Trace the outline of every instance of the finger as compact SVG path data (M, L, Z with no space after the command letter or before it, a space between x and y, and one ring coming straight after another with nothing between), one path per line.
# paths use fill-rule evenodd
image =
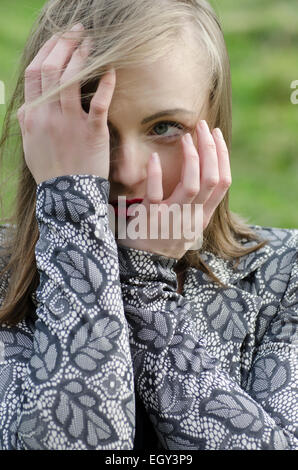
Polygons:
M46 59L41 66L41 77L42 93L44 94L60 84L60 79L64 68L70 59L74 51L77 47L80 39L83 27L80 23L74 26L71 30L63 35L59 40ZM60 107L60 97L56 96Z
M218 131L214 129L213 134L216 145L218 157L219 178L219 182L209 199L208 199L204 205L204 219L206 219L206 223L208 224L214 212L220 203L223 199L232 182L229 153L226 143L220 130Z
M157 153L153 153L150 158L148 164L148 172L146 190L146 194L143 201L139 204L145 206L150 211L150 204L156 204L160 203L163 199L162 175L162 171L159 157ZM133 205L128 208L128 215L134 215L137 210L137 206Z
M76 82L68 86L60 92L60 100L62 112L65 114L77 114L83 110L81 100L81 86L79 81ZM88 56L90 49L90 38L86 38L83 42L74 52L67 66L65 71L62 75L60 81L61 85L69 81L75 75L82 70L84 64Z
M96 131L100 131L105 129L107 125L108 112L115 88L116 82L116 73L114 68L110 68L107 72L101 79L98 86L97 90L92 99L90 103L90 108L89 112L88 121L89 125Z
M181 180L171 195L167 202L167 203L171 204L176 203L180 204L191 203L198 194L200 190L200 160L199 155L190 134L186 134L182 139L182 144L184 160L182 169Z
M200 157L201 186L200 193L196 202L200 204L204 204L208 200L219 181L218 157L216 145L212 135L209 130L208 124L204 121L200 121L199 125L196 126L197 137L198 141L198 150Z
M32 102L36 99L42 94L41 79L41 66L44 61L48 56L55 46L58 41L58 36L54 35L43 45L37 54L29 65L25 71L25 85L24 89L25 93L25 103L28 104Z
M162 175L162 171L160 162L159 157L157 153L153 153L148 163L147 191L146 197L147 197L149 203L160 203L163 199Z

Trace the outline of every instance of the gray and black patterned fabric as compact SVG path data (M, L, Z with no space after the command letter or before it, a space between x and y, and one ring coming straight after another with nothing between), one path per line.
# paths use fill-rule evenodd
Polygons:
M298 365L298 273L297 250L298 230L251 226L270 243L256 252L242 257L237 269L233 270L231 263L208 252L202 254L203 259L227 286L223 288L214 283L207 275L194 268L187 268L182 295L177 293L177 277L174 270L177 260L116 244L109 224L107 207L109 192L109 181L93 175L72 175L50 179L37 186L36 216L40 234L35 253L41 283L31 297L37 311L14 328L4 324L0 329L0 449L131 449L135 448L200 449L298 449L298 402L297 397ZM0 303L8 284L8 279L0 284ZM0 243L5 231L4 225L0 230ZM243 239L243 245L254 244Z

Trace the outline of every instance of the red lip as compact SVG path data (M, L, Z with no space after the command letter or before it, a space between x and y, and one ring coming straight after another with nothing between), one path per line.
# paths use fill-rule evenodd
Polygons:
M126 199L126 204L129 205L136 203L140 203L144 200L140 198L136 198L134 199ZM118 206L118 200L115 200L111 201L111 204L114 206Z
M143 200L144 199L136 198L134 199L126 199L126 203L126 207L122 209L123 208L118 208L118 200L114 200L109 204L113 205L114 209L115 215L118 216L123 213L126 217L127 218L129 217L127 211L128 213L128 207L133 204L138 204L142 202ZM123 202L124 204L125 202L125 201Z

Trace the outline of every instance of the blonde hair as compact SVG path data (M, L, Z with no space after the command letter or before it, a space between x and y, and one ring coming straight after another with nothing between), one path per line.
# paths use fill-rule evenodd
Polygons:
M215 12L208 2L203 0L50 0L45 4L30 33L21 58L17 83L6 112L0 146L0 161L3 166L5 154L11 155L12 143L15 143L15 152L19 157L18 184L14 205L14 213L10 218L2 219L0 223L7 225L5 242L2 247L4 265L0 267L0 281L10 277L10 281L0 313L0 322L14 325L31 314L34 308L30 294L39 286L39 275L37 269L35 255L35 247L39 234L36 216L36 183L26 164L23 151L21 132L17 120L17 110L24 104L24 79L25 71L42 46L54 33L63 34L78 22L82 23L85 29L82 39L85 35L92 38L92 48L85 68L63 86L67 86L73 81L81 80L82 90L82 106L87 110L99 79L111 65L116 69L151 63L166 55L188 26L192 26L199 45L203 46L208 58L210 83L209 95L208 124L211 129L219 127L222 131L230 153L231 151L232 118L230 65L222 30ZM258 249L265 244L240 216L230 212L228 205L229 191L215 211L204 233L204 240L201 250L187 252L177 265L178 271L190 266L200 269L211 277L220 287L226 287L213 273L200 257L200 251L208 251L225 259L236 261L240 257ZM257 244L246 249L241 243L243 237L249 240L256 240ZM60 88L36 101L33 105L50 98L64 87Z

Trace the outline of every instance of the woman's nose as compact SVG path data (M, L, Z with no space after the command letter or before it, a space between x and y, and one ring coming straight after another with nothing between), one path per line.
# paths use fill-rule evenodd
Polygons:
M128 144L123 144L118 146L117 148L111 149L110 177L113 182L121 184L124 186L132 186L145 180L147 176L147 166L150 155L145 155L144 149L133 143Z

